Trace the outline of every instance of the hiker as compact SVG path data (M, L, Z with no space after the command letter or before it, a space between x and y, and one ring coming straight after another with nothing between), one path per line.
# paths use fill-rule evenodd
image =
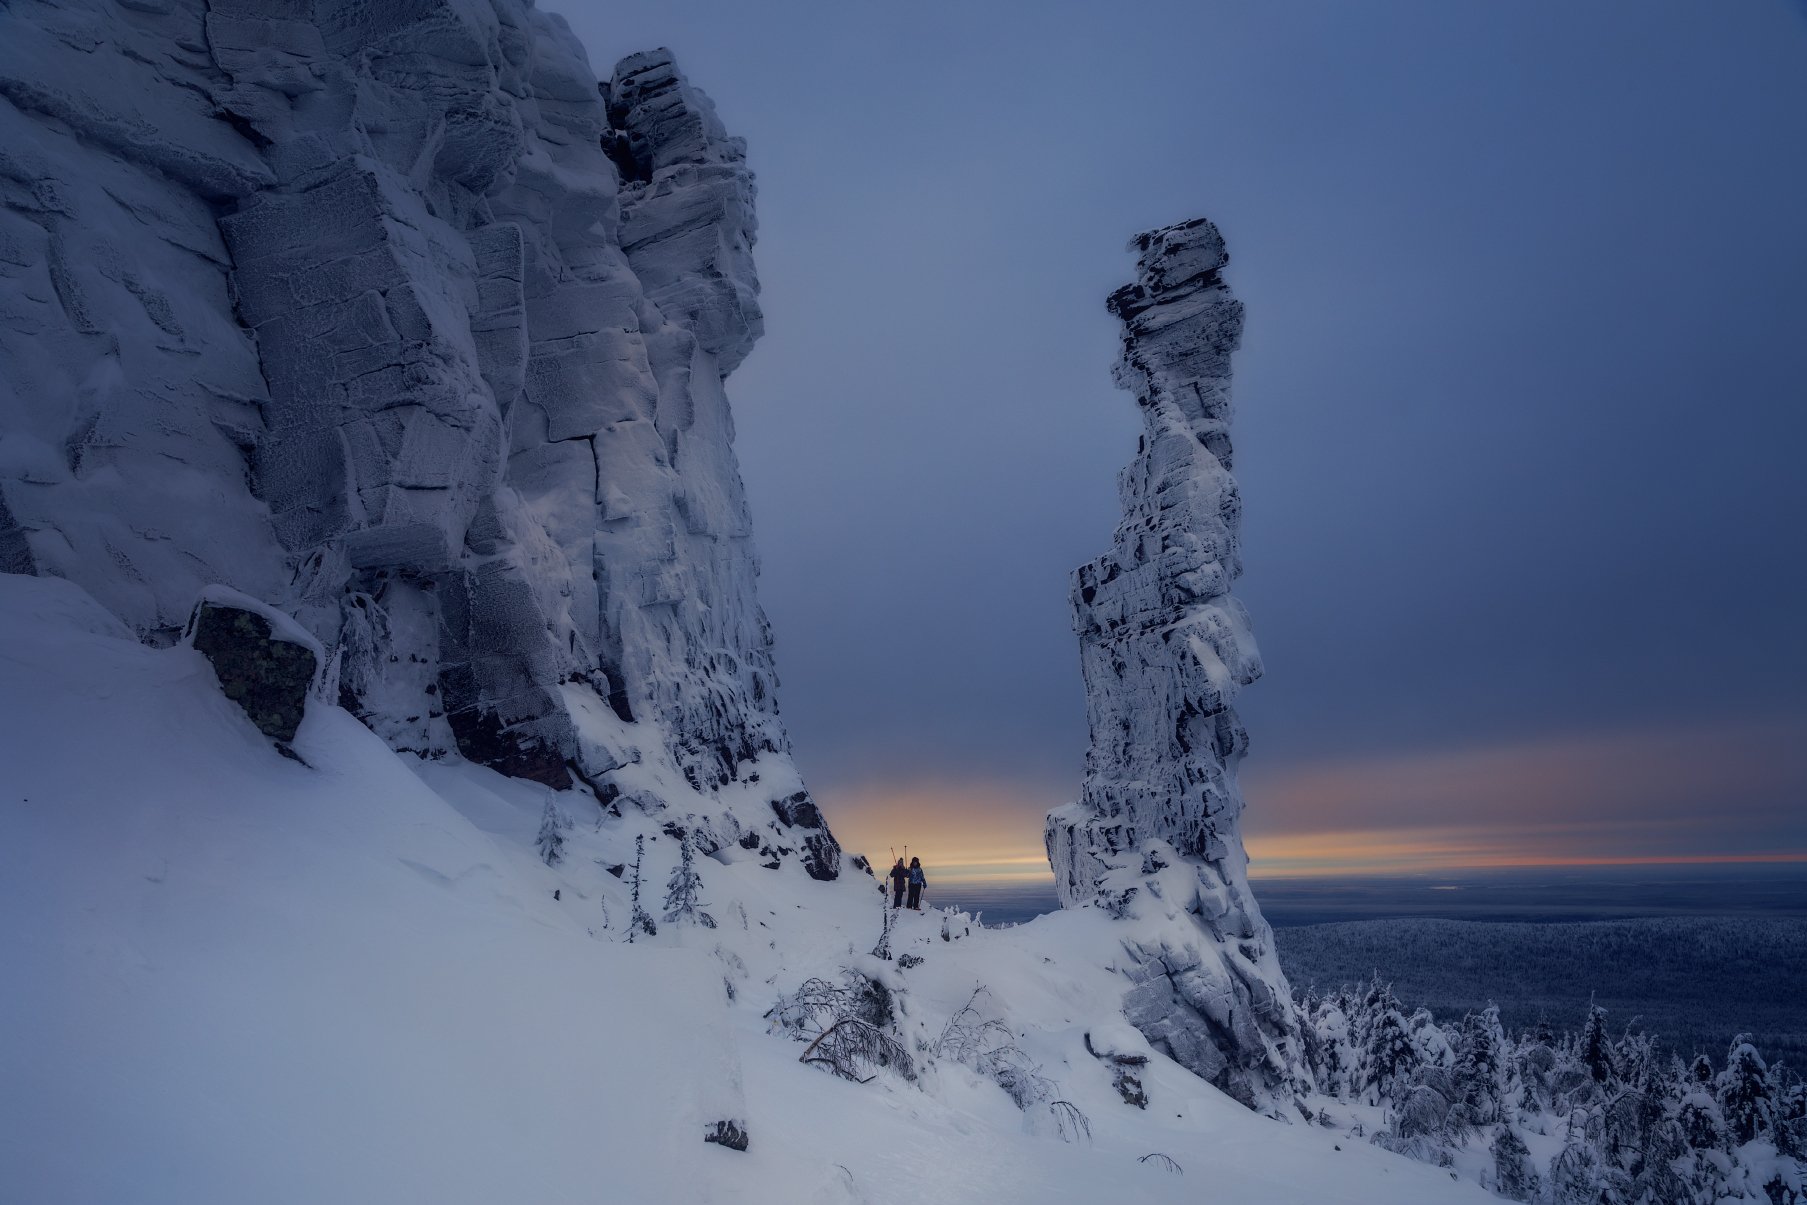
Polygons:
M902 906L910 874L905 865L904 861L900 856L889 873L893 888L893 895L892 908L896 909Z
M921 896L926 883L926 878L922 869L919 859L913 857L910 861L908 872L908 907L913 910L921 911Z

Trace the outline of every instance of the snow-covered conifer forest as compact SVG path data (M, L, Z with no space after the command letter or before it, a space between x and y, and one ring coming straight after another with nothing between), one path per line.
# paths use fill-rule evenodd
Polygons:
M1381 967L1399 996L1449 1022L1494 1002L1508 1031L1520 1032L1543 1022L1579 1026L1591 999L1606 1010L1617 1029L1633 1021L1662 1047L1690 1058L1695 1053L1721 1054L1738 1032L1749 1031L1766 1056L1796 1068L1807 1066L1807 1032L1803 1032L1799 969L1807 964L1807 924L1795 917L1735 916L1652 917L1581 922L1479 922L1424 918L1402 918L1296 926L1276 929L1282 959L1295 992L1367 980Z
M1077 571L1073 596L1092 732L1083 785L1046 823L1063 910L1005 930L952 910L890 911L866 858L842 847L794 765L724 386L762 332L747 151L666 50L635 53L601 74L561 19L522 0L15 0L0 9L0 768L0 1200L26 1202L1152 1202L1801 1201L1805 1098L1797 1078L1743 1043L1710 1062L1679 1063L1595 1015L1574 1032L1508 1032L1492 1011L1439 1025L1379 983L1296 998L1247 879L1237 767L1248 742L1233 703L1263 667L1233 585L1241 566L1228 382L1243 323L1218 229L1199 218L1138 236L1133 280L1108 299L1123 331L1116 376L1145 422L1111 549Z

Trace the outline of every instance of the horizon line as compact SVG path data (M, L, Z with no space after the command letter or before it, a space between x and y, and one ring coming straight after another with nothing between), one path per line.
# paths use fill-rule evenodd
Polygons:
M1468 861L1409 866L1338 865L1321 863L1303 866L1266 866L1252 861L1247 872L1250 879L1353 877L1417 877L1466 871L1522 869L1658 866L1788 865L1807 864L1807 850L1769 853L1597 856L1584 855ZM1053 880L1052 870L1044 858L980 858L969 861L941 861L942 878L972 881ZM990 873L958 873L965 868L986 868Z
M1594 867L1745 865L1790 865L1807 863L1807 851L1790 851L1781 853L1662 855L1582 855L1533 858L1504 855L1496 859L1387 867L1356 865L1318 864L1298 867L1284 866L1263 868L1251 862L1249 878L1329 877L1336 875L1375 877L1418 876L1460 871Z

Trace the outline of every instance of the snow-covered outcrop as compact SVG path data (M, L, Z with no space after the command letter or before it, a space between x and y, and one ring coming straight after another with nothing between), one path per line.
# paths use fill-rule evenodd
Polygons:
M1135 395L1146 425L1135 460L1119 478L1125 513L1110 552L1076 571L1073 601L1087 695L1090 742L1082 799L1050 813L1046 841L1062 902L1069 908L1094 904L1122 917L1127 1016L1157 1048L1251 1106L1286 1098L1300 1068L1290 996L1268 928L1249 889L1238 821L1243 806L1235 773L1248 738L1231 705L1238 691L1261 675L1261 664L1245 611L1229 590L1241 567L1238 539L1240 498L1230 471L1230 356L1239 344L1243 312L1219 276L1228 258L1216 227L1202 218L1137 236L1138 281L1111 294L1109 308L1124 324L1115 380Z
M759 337L752 176L710 104L661 51L629 57L600 85L565 23L521 0L279 3L272 0L19 1L0 16L0 569L70 578L152 643L174 641L202 589L224 584L296 617L336 658L340 699L397 749L464 756L557 787L586 782L608 806L677 807L706 842L738 841L832 878L840 853L789 761L723 382Z

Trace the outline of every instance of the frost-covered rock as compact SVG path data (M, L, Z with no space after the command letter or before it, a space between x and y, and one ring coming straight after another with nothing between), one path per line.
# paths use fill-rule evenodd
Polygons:
M0 16L0 569L69 577L153 643L174 641L201 589L223 583L299 619L338 664L338 699L396 747L431 757L457 750L507 773L681 811L734 838L769 828L773 853L832 877L840 853L790 766L723 381L759 337L752 176L709 102L661 51L629 57L601 84L564 22L525 3L179 0L126 4L21 0ZM723 814L722 788L753 796L743 817Z
M1299 1068L1289 992L1267 927L1249 889L1238 820L1243 806L1235 775L1247 738L1231 704L1238 690L1258 678L1262 667L1245 611L1229 590L1241 567L1238 540L1240 498L1230 471L1230 357L1241 339L1242 309L1219 277L1228 257L1216 227L1200 218L1138 236L1138 281L1112 293L1108 305L1125 327L1115 380L1136 397L1146 425L1135 460L1119 478L1125 514L1110 552L1076 571L1073 604L1081 646L1091 740L1082 800L1050 813L1046 844L1064 906L1101 906L1124 918L1126 1015L1154 1046L1246 1103L1261 1105L1285 1094Z

